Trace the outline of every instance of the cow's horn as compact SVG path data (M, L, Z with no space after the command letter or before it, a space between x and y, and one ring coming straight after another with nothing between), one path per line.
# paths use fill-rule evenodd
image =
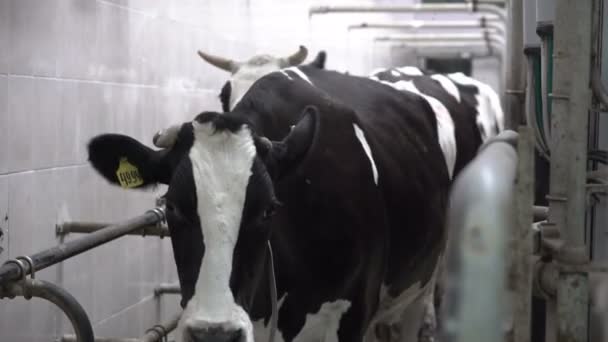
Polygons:
M204 60L210 64L228 72L233 72L236 66L236 64L234 61L220 57L208 54L200 50L198 50L198 55Z
M163 148L171 148L175 144L180 129L180 125L175 125L166 129L158 131L153 138L153 143L156 147Z
M298 51L292 55L286 58L285 57L286 63L287 65L292 66L298 65L302 63L306 58L308 53L308 51L305 46L300 46Z

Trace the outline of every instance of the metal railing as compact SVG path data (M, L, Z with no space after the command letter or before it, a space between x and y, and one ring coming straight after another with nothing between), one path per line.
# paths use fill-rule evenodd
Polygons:
M12 299L19 296L29 299L33 297L37 297L45 299L60 307L70 320L76 333L75 340L82 342L94 342L95 340L91 323L85 311L75 298L65 290L58 286L42 280L35 279L36 272L57 264L65 260L126 235L136 232L146 232L164 234L162 229L152 230L152 226L157 225L165 220L164 208L155 208L142 215L121 223L100 227L93 224L84 225L89 235L64 243L29 256L23 256L9 260L0 267L0 299L5 298ZM65 224L57 231L64 234L68 231L78 231L83 225ZM159 339L154 340L150 339L141 341L158 341Z
M141 337L137 338L94 338L94 342L156 342L160 341L164 338L170 333L175 330L178 324L181 314L181 313L175 315L167 321L156 325L146 331ZM58 342L79 342L77 336L71 335L64 335Z

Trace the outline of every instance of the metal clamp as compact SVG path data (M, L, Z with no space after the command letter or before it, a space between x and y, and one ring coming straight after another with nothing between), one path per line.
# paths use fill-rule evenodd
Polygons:
M160 342L167 342L168 340L168 333L169 333L165 327L159 324L156 324L151 328L145 331L145 334L151 333L155 333L158 337Z
M21 288L22 295L25 299L30 300L33 296L31 290L31 282L35 277L35 272L34 263L31 257L27 256L19 256L11 260L6 261L4 264L15 264L19 269L20 277L21 278L14 283ZM6 296L12 299L16 296L15 291L8 290ZM27 268L25 263L28 264L31 277L30 279L27 279L28 268Z
M161 207L156 207L152 209L147 211L153 213L158 217L158 221L156 223L156 227L161 228L163 223L166 223L166 220L165 209ZM142 228L142 237L146 237L146 230ZM162 233L158 236L162 239L166 236ZM158 204L158 200L157 198L157 202Z
M146 213L153 213L157 216L159 224L161 222L166 222L165 210L164 209L160 207L157 207L147 211Z

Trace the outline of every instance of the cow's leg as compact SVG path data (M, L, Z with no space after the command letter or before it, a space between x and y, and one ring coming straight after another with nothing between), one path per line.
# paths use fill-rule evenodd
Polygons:
M435 289L433 286L433 290L424 299L424 311L422 319L422 323L418 332L418 338L419 342L434 342L437 330L437 320L435 308L435 303L434 299L435 295Z

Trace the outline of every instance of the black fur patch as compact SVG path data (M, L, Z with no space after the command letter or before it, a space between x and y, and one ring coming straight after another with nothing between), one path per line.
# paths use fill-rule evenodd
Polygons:
M230 99L232 91L231 85L231 81L227 81L221 89L219 96L221 103L223 112L229 112L230 110Z
M243 125L250 125L249 120L242 116L230 113L222 114L214 112L203 112L194 119L201 124L208 123L212 124L215 132L229 131L235 133L239 131Z

